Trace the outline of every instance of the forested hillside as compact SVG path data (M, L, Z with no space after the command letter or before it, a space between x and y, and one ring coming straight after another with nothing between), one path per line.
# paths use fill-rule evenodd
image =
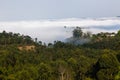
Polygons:
M85 35L80 28L76 28L73 32L73 38L72 42L68 42L54 41L54 44L50 43L47 45L43 44L41 41L37 41L37 37L34 41L30 36L20 35L19 33L15 33L3 31L0 35L0 80L120 80L120 30L116 33L107 33L89 34ZM90 40L90 41L86 43L82 44L77 44L76 46L76 40L78 43L78 40L82 38L86 39L86 35ZM26 49L26 46L36 46L32 49ZM24 49L19 50L19 47L23 47Z

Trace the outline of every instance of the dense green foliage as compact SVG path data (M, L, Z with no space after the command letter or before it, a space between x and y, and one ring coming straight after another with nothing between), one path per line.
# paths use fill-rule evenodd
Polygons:
M75 45L59 41L55 41L54 44L50 43L49 42L48 46L44 45L36 39L36 41L33 41L31 37L18 34L14 33L8 33L4 31L0 34L0 80L120 80L120 35L120 31L114 36L108 36L107 37L105 33L102 33L96 34L91 37L92 41L88 43L83 45ZM17 47L21 45L34 45L36 46L34 50L19 50Z
M20 35L19 33L13 33L11 32L7 33L6 31L2 31L4 32L0 33L0 45L4 45L4 46L12 44L12 45L15 44L27 45L28 43L28 45L33 44L33 41L31 37L29 36Z

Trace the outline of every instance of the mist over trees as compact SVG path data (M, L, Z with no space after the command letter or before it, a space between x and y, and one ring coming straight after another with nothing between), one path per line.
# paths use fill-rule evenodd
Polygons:
M114 33L103 33L103 32L96 34L83 33L81 28L76 28L73 30L73 34L72 38L80 39L81 41L81 38L86 39L90 39L90 41L86 43L78 45L73 44L59 41L54 41L54 44L50 43L47 45L48 44L43 44L42 42L37 40L37 37L35 40L33 39L29 36L22 35L18 33L16 33L8 32L4 31L0 33L0 80L120 80L120 32L119 30L116 34ZM19 49L19 47L21 47L24 49ZM31 46L35 46L32 49Z
M72 37L66 39L66 42L69 43L73 44L78 45L90 42L91 40L91 35L93 35L89 32L84 33L81 28L82 27L75 27L75 29L71 32L73 32L72 35L73 33Z

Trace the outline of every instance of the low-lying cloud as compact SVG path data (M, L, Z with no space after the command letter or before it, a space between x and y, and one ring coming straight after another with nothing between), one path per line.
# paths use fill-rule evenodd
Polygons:
M84 27L83 31L91 31L92 33L107 32L115 32L120 29L120 18L118 17L114 17L112 18L106 18L92 19L88 18L82 19L77 19L73 18L69 19L50 20L44 20L28 21L8 21L2 22L1 20L0 25L0 31L2 32L4 30L10 32L20 33L22 34L29 35L33 38L37 38L36 37L40 40L44 42L52 42L56 40L60 40L64 41L65 39L70 37L71 35L72 37L72 27L78 26L83 28ZM67 26L67 28L64 28L64 26Z

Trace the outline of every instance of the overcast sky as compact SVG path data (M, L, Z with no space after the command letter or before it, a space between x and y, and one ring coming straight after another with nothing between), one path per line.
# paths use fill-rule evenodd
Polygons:
M120 16L120 0L0 0L0 32L2 32L4 30L8 32L13 32L22 34L26 35L30 35L33 38L37 37L40 40L44 42L52 42L55 40L60 40L64 41L67 37L68 38L72 36L72 30L68 28L66 29L65 30L64 26L72 27L73 26L88 27L90 28L83 30L86 31L91 31L92 33L107 32L117 32L120 28L120 17L116 17L116 16Z
M120 0L0 0L0 21L5 21L28 20L33 20L50 19L56 19L73 18L78 18L89 17L93 18L97 17L112 17L119 16L120 14Z

